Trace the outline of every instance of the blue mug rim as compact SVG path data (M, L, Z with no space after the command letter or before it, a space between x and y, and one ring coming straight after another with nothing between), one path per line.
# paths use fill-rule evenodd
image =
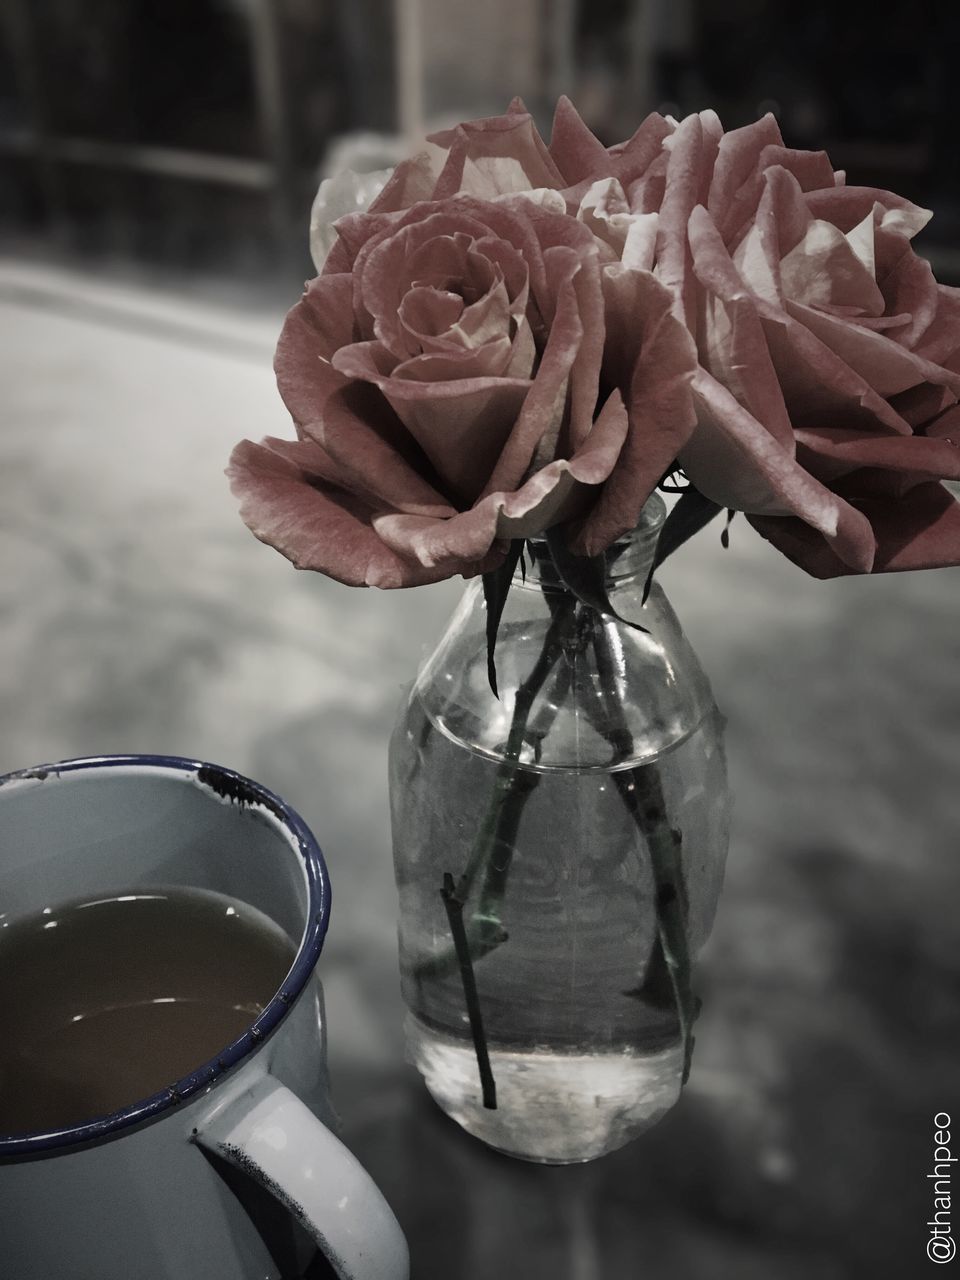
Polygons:
M0 1135L0 1162L13 1158L56 1154L61 1150L98 1143L161 1116L203 1092L259 1048L285 1018L306 985L320 956L329 922L331 899L329 876L320 846L307 825L292 807L266 787L229 768L179 756L144 754L124 754L77 758L16 771L0 776L0 788L14 782L45 782L50 776L120 767L140 767L146 770L179 773L222 799L242 805L261 805L294 837L305 867L308 893L307 923L293 962L281 986L257 1018L244 1032L214 1057L160 1091L109 1114L76 1125L22 1134Z

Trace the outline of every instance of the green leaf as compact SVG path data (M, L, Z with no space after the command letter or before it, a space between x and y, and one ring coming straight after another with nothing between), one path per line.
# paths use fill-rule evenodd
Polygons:
M488 678L492 692L499 700L495 662L495 649L498 630L512 579L523 549L523 539L514 539L510 544L505 558L500 567L482 575L483 591L487 609L486 628Z
M610 602L606 588L607 568L605 554L589 557L576 555L568 547L564 526L558 525L547 530L545 535L555 568L562 582L573 595L584 605L640 631L647 632L645 627L621 617Z
M667 557L708 524L722 510L720 506L691 486L687 486L668 514L660 531L655 552L644 588L643 601L648 597L655 571Z

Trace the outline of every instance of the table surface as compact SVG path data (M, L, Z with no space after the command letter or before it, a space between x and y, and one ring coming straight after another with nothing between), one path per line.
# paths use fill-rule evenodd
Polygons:
M827 1280L920 1274L925 1262L935 1113L960 1113L960 858L958 570L819 584L798 572L737 519L727 553L710 530L666 565L661 576L726 714L735 814L726 885L716 928L699 964L697 986L704 999L693 1071L680 1105L653 1131L628 1147L588 1166L543 1169L497 1156L466 1136L437 1111L403 1057L385 771L386 743L402 689L437 636L463 585L454 582L410 592L355 591L293 569L242 527L221 471L236 439L291 434L270 370L278 313L225 297L186 301L155 288L0 262L0 380L4 401L0 451L0 771L78 755L131 751L183 754L226 764L259 779L291 801L315 830L328 858L336 903L322 967L329 1023L331 1076L344 1139L378 1180L409 1238L416 1280Z

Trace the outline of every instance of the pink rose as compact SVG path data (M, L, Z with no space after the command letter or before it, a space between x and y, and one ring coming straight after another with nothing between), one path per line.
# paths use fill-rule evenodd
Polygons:
M960 479L960 290L937 285L928 264L913 253L909 240L931 216L892 192L846 186L825 155L786 148L772 115L728 134L710 110L677 123L652 113L628 142L604 149L566 99L560 99L548 149L518 103L500 120L470 123L439 137L443 152L397 173L380 197L381 207L397 207L424 184L479 193L493 181L533 189L544 207L564 209L593 230L603 260L653 272L673 293L674 309L696 340L700 363L692 385L698 426L678 451L684 471L702 493L726 507L745 512L759 532L815 576L960 564L960 506L938 481ZM624 336L608 325L608 345Z
M790 558L817 577L960 563L960 508L939 480L960 478L960 290L938 285L909 242L931 215L890 192L846 185L824 154L786 149L773 117L725 134L712 111L685 118L670 139L657 242L657 274L674 292L678 310L697 339L700 366L693 382L698 427L679 454L684 471L700 491L722 505L746 512L756 528Z
M503 559L508 542L567 521L573 550L594 555L635 524L642 506L694 426L689 383L696 363L693 342L675 315L670 292L653 277L649 219L637 218L607 190L573 213L556 190L566 182L523 110L440 137L433 168L429 156L403 163L369 211L339 220L337 244L285 323L275 359L279 386L299 438L237 445L228 472L252 532L303 568L317 569L351 585L404 586L490 570Z
M291 314L278 348L278 378L301 440L238 446L230 470L245 520L295 562L351 581L398 585L487 569L500 561L505 541L567 520L573 550L594 555L632 524L655 483L677 458L696 488L719 504L742 512L780 550L816 576L960 564L960 508L939 480L960 478L960 291L939 285L909 242L930 215L892 193L845 185L824 154L786 149L772 116L726 134L712 111L674 122L652 113L628 141L607 149L588 130L568 100L560 99L548 147L519 101L503 117L471 122L434 137L431 150L399 166L367 214L345 217L322 274ZM422 280L395 238L437 269ZM453 269L437 245L451 240L464 246Z

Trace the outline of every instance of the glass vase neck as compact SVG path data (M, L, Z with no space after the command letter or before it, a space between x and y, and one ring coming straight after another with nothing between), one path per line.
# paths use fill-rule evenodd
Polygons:
M606 563L606 580L608 585L621 584L632 578L647 575L654 556L658 537L666 516L666 506L658 494L654 493L647 499L635 528L611 544L604 554ZM545 536L528 539L529 556L525 557L525 571L518 567L514 576L514 585L536 586L545 589L565 590Z

